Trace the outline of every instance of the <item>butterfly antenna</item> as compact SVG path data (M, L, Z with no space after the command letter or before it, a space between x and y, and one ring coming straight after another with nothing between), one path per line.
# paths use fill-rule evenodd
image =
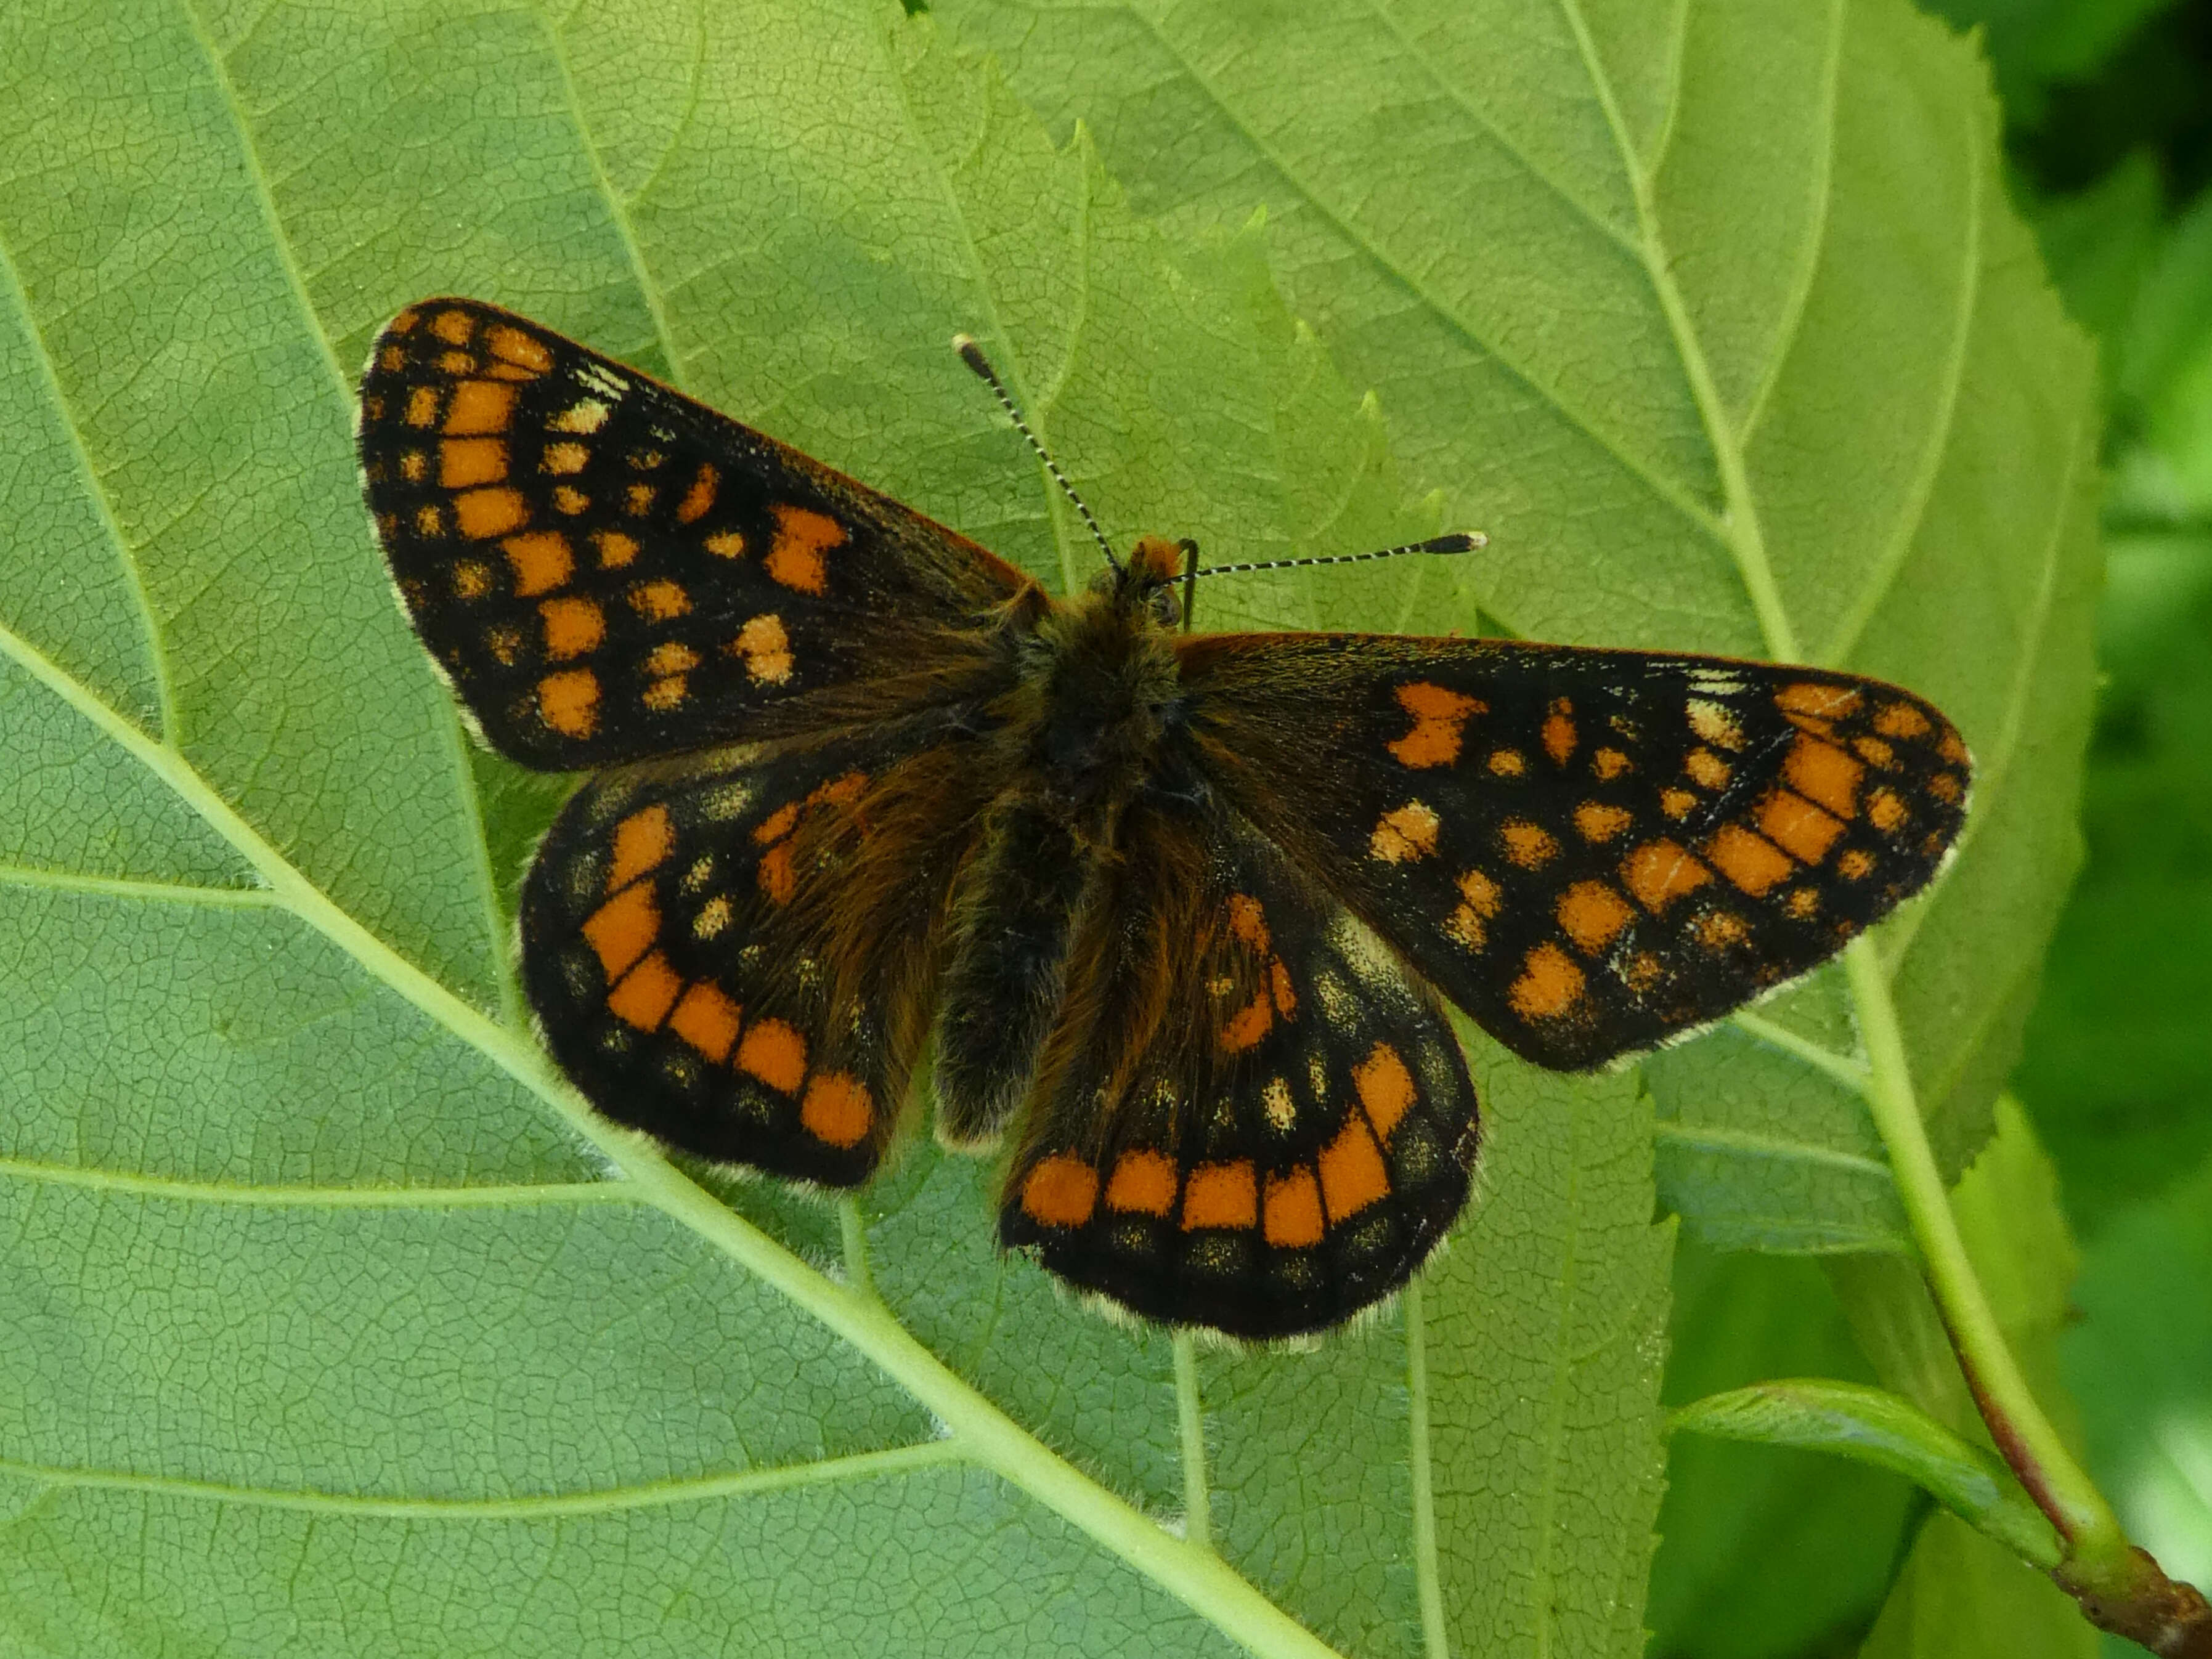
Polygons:
M1069 499L1096 539L1109 564L1118 573L1122 568L1095 516L1025 421L1013 399L974 338L963 332L953 337L952 346L965 364L991 387L1018 431L1034 450L1051 476Z
M1411 554L1459 554L1486 547L1488 537L1479 532L1455 532L1422 541L1357 554L1313 556L1210 566L1186 571L1186 586L1197 577L1284 568L1364 562Z

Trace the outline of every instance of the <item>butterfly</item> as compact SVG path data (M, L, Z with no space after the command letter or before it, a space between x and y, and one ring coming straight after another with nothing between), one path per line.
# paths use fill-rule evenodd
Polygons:
M403 311L377 337L362 386L359 441L368 505L406 612L483 741L526 768L587 774L545 836L520 892L521 979L546 1046L596 1109L685 1152L835 1189L867 1182L909 1115L927 1049L939 1139L959 1149L1007 1148L999 1235L1069 1285L1149 1320L1264 1340L1335 1326L1406 1283L1465 1206L1480 1141L1477 1097L1446 1004L1540 1066L1583 1071L1702 1026L1820 963L1935 876L1964 821L1970 757L1950 721L1915 694L1851 673L1705 657L1460 638L1178 631L1193 594L1194 544L1145 537L1081 593L1058 597L966 537L585 346L485 303L434 298Z

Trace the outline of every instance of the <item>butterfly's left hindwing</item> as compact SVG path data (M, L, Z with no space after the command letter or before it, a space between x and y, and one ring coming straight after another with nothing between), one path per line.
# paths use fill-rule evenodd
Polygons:
M418 632L493 747L528 766L577 770L721 742L836 726L947 698L943 681L973 670L987 614L1026 585L1024 577L970 541L760 433L529 321L477 301L441 298L410 307L379 335L362 383L359 441L368 500L393 578Z
M1554 1069L1584 1069L1707 1023L1824 961L1934 877L1962 826L1972 769L1960 735L1934 706L1895 685L1836 672L1728 659L1492 641L1361 635L1200 635L1180 643L1194 740L1217 786L1491 1033L1522 1056Z
M835 1187L858 1185L872 1173L899 1119L927 1024L930 980L950 882L973 833L975 803L963 758L947 747L943 721L927 715L822 743L716 751L611 771L587 782L558 817L527 877L520 909L526 990L556 1058L599 1110L696 1155Z
M1060 1025L1048 1042L1002 1201L1001 1237L1063 1279L1148 1318L1264 1340L1336 1325L1401 1285L1434 1249L1465 1202L1477 1145L1477 1101L1457 1041L1437 999L1376 936L1230 814L1171 805L1140 805L1127 820L1122 853L1079 926Z

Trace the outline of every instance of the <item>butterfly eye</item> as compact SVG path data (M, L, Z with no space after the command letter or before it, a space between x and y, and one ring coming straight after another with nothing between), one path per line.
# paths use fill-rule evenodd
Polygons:
M1164 627L1173 628L1181 621L1182 605L1172 587L1162 586L1154 590L1148 597L1147 605L1151 616Z

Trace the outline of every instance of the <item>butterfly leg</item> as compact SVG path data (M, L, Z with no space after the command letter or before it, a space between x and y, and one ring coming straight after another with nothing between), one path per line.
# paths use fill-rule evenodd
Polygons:
M1027 1091L1043 1041L1057 1020L1065 987L1066 959L1076 919L1091 881L1091 863L1079 836L1063 816L1018 799L994 811L974 860L962 876L954 903L949 963L943 985L935 1073L940 1139L949 1146L975 1150L994 1141Z

